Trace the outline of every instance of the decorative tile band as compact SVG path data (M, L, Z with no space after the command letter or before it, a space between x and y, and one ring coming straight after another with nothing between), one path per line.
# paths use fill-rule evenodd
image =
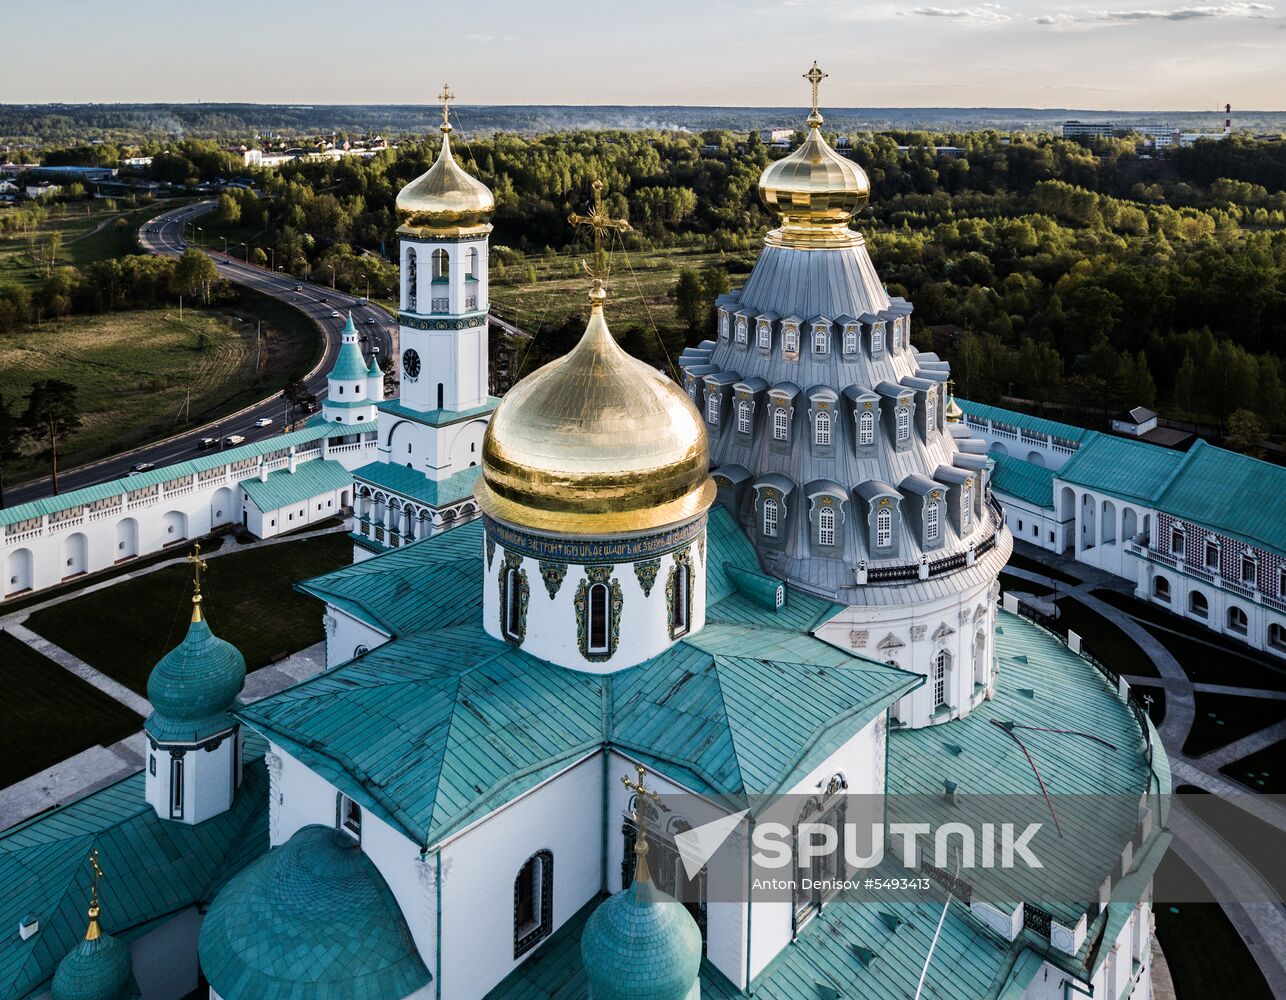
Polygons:
M688 545L705 531L705 517L700 517L682 526L658 533L630 539L564 539L519 532L484 515L485 534L507 550L538 559L584 565L602 562L630 562L659 556Z

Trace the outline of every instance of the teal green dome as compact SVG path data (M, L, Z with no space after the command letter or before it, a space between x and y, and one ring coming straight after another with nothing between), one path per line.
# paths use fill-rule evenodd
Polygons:
M629 888L612 896L592 913L582 934L582 957L589 980L592 1000L697 1000L702 937L696 923L683 905L653 885L644 865L643 878L637 877Z
M328 376L328 380L344 382L365 380L368 376L368 367L358 342L358 333L350 312L341 333L341 345L334 365Z
M81 941L58 965L52 984L52 1000L126 1000L137 995L132 974L132 959L126 946L115 938L99 931L96 907L91 909L90 923L86 939Z
M144 725L147 731L154 739L192 741L199 740L230 728L231 721L228 715L244 685L246 670L244 658L236 648L212 633L197 604L194 608L193 619L184 640L160 660L150 674L147 689L153 712Z
M408 996L431 981L399 908L383 877L351 836L332 828L312 824L232 878L215 897L199 933L200 964L214 991L227 1000L391 1000Z

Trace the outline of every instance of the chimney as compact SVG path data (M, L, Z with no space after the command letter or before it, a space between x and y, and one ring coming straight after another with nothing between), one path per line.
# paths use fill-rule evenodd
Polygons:
M1226 117L1223 132L1225 136L1231 135L1232 128L1231 123L1231 108L1230 103L1226 103L1225 108Z
M959 785L955 782L948 779L944 781L944 800L951 805L956 805L958 802L957 790Z

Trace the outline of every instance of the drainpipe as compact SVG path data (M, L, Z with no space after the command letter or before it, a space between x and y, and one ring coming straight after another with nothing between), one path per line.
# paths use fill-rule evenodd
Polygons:
M435 933L436 937L435 954L435 965L436 969L435 982L435 995L437 1000L441 1000L442 994L442 901L442 874L441 847L435 851L436 874L435 880L436 908Z
M749 995L753 995L751 988L751 953L753 908L751 904L753 867L752 854L753 838L755 827L755 819L752 813L749 819L747 849L747 908L745 977L746 981L745 991Z

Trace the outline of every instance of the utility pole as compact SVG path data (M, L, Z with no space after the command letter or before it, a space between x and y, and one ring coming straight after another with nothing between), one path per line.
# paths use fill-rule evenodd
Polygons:
M261 356L262 342L262 321L260 318L258 321L256 341L256 360L255 373L257 378L259 373Z
M183 297L180 293L179 300L180 322L183 323Z

